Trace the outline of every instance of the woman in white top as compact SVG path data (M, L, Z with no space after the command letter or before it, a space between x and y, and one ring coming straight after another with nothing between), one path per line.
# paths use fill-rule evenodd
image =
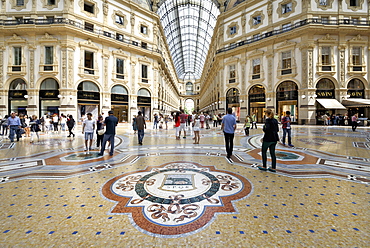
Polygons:
M26 115L25 114L24 118L26 126L25 129L24 127L26 137L30 137L30 122L31 122L30 118Z
M195 115L194 120L192 126L193 124L193 129L195 136L193 145L194 144L199 144L200 138L200 119L198 115Z
M54 132L57 132L58 130L58 126L59 118L57 114L54 114L52 118L52 122L54 127Z
M67 119L64 115L63 113L60 118L61 131L66 131L66 127L65 129L66 126L66 123Z
M47 116L45 120L45 124L47 134L48 132L53 130L53 126L52 122L51 124L52 120L50 116Z

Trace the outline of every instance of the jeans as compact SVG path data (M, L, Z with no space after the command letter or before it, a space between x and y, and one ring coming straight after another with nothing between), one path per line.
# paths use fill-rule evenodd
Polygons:
M290 146L291 142L291 129L283 128L283 134L282 143L284 143L285 145L286 134L288 134L288 143Z
M272 162L272 169L276 169L276 160L275 149L277 142L263 142L261 152L262 150L262 155L263 167L266 168L267 166L267 149L271 150L270 151L270 154Z
M106 143L109 139L110 143L110 150L109 154L112 156L114 152L114 142L115 134L104 134L104 136L102 146L100 152L100 154L104 155L105 145L106 147Z
M228 133L224 132L225 143L226 147L227 157L231 157L233 150L233 145L234 133Z
M19 132L19 126L10 126L9 139L12 141L10 142L14 142L14 135L16 135L17 141L18 141L20 137Z
M61 125L61 130L63 131L67 130L65 128L66 124L64 123L59 124Z
M158 122L154 121L153 129L158 129Z
M144 130L138 130L138 142L141 143L142 143L144 136Z

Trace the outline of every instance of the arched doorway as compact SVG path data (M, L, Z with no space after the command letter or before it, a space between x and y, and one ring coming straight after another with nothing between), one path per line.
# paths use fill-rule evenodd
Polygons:
M92 113L93 117L93 118L97 118L99 113L100 99L100 92L98 87L95 83L88 81L84 81L79 84L77 89L78 91L77 97L78 101L78 118L82 118L80 117L88 113Z
M277 103L278 115L281 116L285 115L286 111L290 111L291 113L292 122L297 122L298 120L298 87L296 83L292 81L285 81L283 82L278 85L276 95Z
M11 82L9 89L8 98L8 104L9 108L8 111L9 113L13 112L17 112L19 114L27 114L27 110L28 102L27 97L28 99L27 90L27 86L26 82L22 79L16 79Z
M365 87L363 82L359 79L351 79L347 86L347 93L349 97L346 102L347 104L346 103L348 110L348 115L351 116L357 113L360 118L369 118L370 116L370 112L369 101L370 100L365 98Z
M238 89L234 88L232 88L228 90L226 96L226 104L227 108L232 108L233 113L236 117L238 122L240 119L240 104L239 97L240 93ZM227 109L226 110L227 112Z
M323 120L322 117L325 113L329 116L330 116L336 111L332 109L327 109L325 106L325 102L321 99L335 99L335 86L333 82L329 79L325 78L322 79L320 79L316 86L316 91L315 93L317 97L316 100L317 100L315 104L316 110L316 124L320 125L324 124L326 120ZM326 106L330 108L330 104Z
M186 114L192 114L194 110L195 104L193 99L187 99L185 102L185 110Z
M137 102L138 110L141 111L146 121L151 119L151 96L150 92L146 89L141 88L138 92Z
M120 122L127 122L128 120L128 101L129 103L128 96L128 92L126 88L120 85L115 85L111 90L111 109L113 110L114 114L118 118Z
M46 114L50 115L54 114L58 114L59 116L59 111L60 101L58 97L59 93L59 86L58 82L54 79L53 78L49 78L44 80L41 84L39 94L39 116Z
M248 94L249 104L249 115L251 115L255 113L257 117L257 122L263 122L263 117L265 109L266 102L265 97L265 88L261 85L258 84L251 87Z

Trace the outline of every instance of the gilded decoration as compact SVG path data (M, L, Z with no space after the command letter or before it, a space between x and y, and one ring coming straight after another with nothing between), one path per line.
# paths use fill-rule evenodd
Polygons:
M99 8L97 6L97 2L96 2L92 0L80 0L79 3L79 5L81 9L81 13L83 13L88 16L91 17L97 17L97 16L99 12ZM84 4L85 2L93 5L94 13L90 13L90 12L84 10Z
M24 0L24 4L22 5L17 5L17 0L10 0L11 6L11 8L16 10L19 11L25 9L26 9L27 5L29 1L30 0Z
M155 236L170 237L174 235L189 235L199 231L204 227L208 226L214 219L215 213L232 213L237 211L232 202L243 198L251 193L251 183L245 178L235 173L218 170L213 166L204 166L197 163L183 161L185 162L174 162L155 167L148 167L147 169L127 173L114 177L105 184L102 189L102 193L108 200L116 202L115 206L111 209L111 214L129 214L132 223L138 230L150 235Z
M253 29L251 28L256 28L260 27L263 23L265 18L265 16L263 12L264 11L257 11L252 14L254 15L251 15L249 22L250 28ZM260 16L260 20L259 23L256 23L256 20L253 18L258 18L256 17Z
M118 10L114 10L113 14L112 15L113 22L115 26L116 26L120 29L124 28L125 30L128 23L128 20L126 15L125 14L124 15L122 11ZM123 17L123 23L121 24L116 22L116 17L118 16Z
M279 18L286 18L290 16L291 14L295 12L295 9L297 5L297 1L295 0L284 0L280 2L277 9L277 13ZM291 7L290 11L285 11L285 9L283 14L283 6L290 3L291 3Z
M228 25L226 34L228 38L232 38L236 36L238 34L239 30L239 26L237 22L233 22ZM235 33L231 34L231 28L234 27L236 28Z
M332 8L332 4L334 0L326 0L326 5L319 4L323 1L321 0L315 0L316 3L318 8L319 8L323 10L327 10Z
M350 1L352 0L345 0L345 1L349 10L350 9L353 11L361 10L364 3L364 0L357 0L358 4L357 6L350 6Z
M60 1L61 0L55 0L55 4L53 5L48 4L48 0L42 0L43 8L45 8L49 10L51 10L58 7L58 5ZM35 0L34 2L36 2Z

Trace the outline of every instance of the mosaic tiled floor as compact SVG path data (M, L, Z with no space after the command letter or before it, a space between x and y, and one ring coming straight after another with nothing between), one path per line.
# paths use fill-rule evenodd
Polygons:
M4 137L0 137L0 247L323 247L370 247L370 144L370 129L360 127L356 133L345 127L293 126L293 149L277 144L277 173L266 172L256 169L261 163L260 153L262 129L252 130L248 138L241 133L236 134L234 154L230 160L226 160L223 137L219 129L202 130L200 144L193 144L193 134L190 130L186 139L174 140L174 130L146 130L143 146L138 146L137 138L127 124L119 124L115 153L112 157L106 152L104 157L99 157L97 149L85 153L83 147L83 137L80 132L75 138L67 138L65 134L41 135L40 141L29 144L29 138L22 138L20 142L11 143Z

